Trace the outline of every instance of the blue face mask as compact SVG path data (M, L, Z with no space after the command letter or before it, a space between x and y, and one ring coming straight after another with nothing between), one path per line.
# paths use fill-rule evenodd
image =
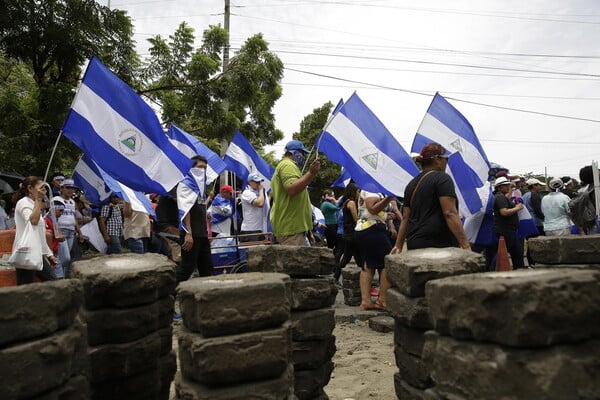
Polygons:
M292 149L291 153L293 156L294 160L296 163L300 168L303 167L305 161L305 157L303 153L299 151L293 150Z

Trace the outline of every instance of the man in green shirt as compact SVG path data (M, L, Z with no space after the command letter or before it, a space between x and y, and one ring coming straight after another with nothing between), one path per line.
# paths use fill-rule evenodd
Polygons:
M305 245L305 233L312 229L311 204L306 188L314 178L320 169L320 163L317 158L312 162L307 173L302 175L299 167L303 165L309 152L299 140L292 140L286 144L284 157L277 166L271 181L271 187L274 201L270 216L273 232L279 244L301 246Z

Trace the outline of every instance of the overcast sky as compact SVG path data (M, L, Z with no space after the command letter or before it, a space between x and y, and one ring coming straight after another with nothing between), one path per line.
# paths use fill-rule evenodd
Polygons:
M456 0L451 2L440 0L231 0L230 36L232 49L238 49L246 38L260 32L284 63L283 95L275 106L276 124L286 135L286 140L274 147L277 156L281 155L285 142L298 130L302 118L328 101L336 104L340 98L346 99L355 91L409 152L416 131L436 90L446 97L472 124L490 160L509 168L512 173L543 173L546 166L550 176L569 174L576 177L580 167L600 156L600 0ZM138 53L147 57L148 37L158 34L169 36L183 20L195 29L197 37L211 24L223 23L224 0L111 0L110 7L126 10L134 21ZM563 118L466 103L459 100L570 117Z

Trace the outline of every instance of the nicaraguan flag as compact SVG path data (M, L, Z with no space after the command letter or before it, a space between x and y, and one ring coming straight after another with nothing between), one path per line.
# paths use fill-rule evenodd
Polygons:
M419 128L412 145L411 151L418 154L424 145L433 142L439 143L450 152L450 156L446 172L451 175L456 185L459 204L459 210L462 216L468 217L484 209L486 201L489 195L489 188L482 188L487 181L490 165L486 155L471 125L466 118L440 95L436 93Z
M340 177L339 177L332 183L331 187L338 187L345 188L351 180L351 176L350 175L345 168L342 167Z
M206 183L206 170L201 168L192 168L184 178L177 186L177 200L180 222L180 229L187 231L183 222L184 219L194 205L198 200L198 198L204 199Z
M227 170L235 173L241 179L246 183L249 173L256 173L264 179L263 186L269 192L271 179L274 173L274 168L269 164L259 155L251 144L240 131L236 131L223 159L227 166Z
M189 158L190 158L196 155L201 155L207 158L208 165L206 173L206 180L207 184L212 182L226 169L226 165L218 154L214 152L195 137L179 128L172 123L168 131L169 139L174 146Z
M368 107L362 101L355 92L350 98L332 117L317 140L317 149L325 154L330 160L343 166L360 188L370 192L380 192L390 195L402 195L407 184L419 171L417 167L401 145Z
M88 155L84 154L80 159L73 172L72 177L76 186L84 192L86 197L91 204L98 206L104 205L109 202L112 190L106 183L103 177L103 171L101 172L99 168Z
M131 204L133 210L145 213L150 215L156 217L154 210L149 199L143 193L133 190L117 181L111 177L96 164L88 155L84 155L79 161L73 172L73 178L76 185L83 190L86 196L91 203L99 206L109 202L111 194L114 194L123 200Z
M164 133L157 117L151 108L128 86L103 65L96 57L92 57L62 129L62 133L86 153L105 171L121 183L137 191L165 194L181 180L194 163L174 147Z

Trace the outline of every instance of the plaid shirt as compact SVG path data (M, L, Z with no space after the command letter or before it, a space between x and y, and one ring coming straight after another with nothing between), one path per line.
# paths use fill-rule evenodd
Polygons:
M107 218L106 223L107 232L109 236L121 236L122 234L123 221L122 212L119 206L114 206L109 204L102 207L100 216L106 218ZM111 206L112 208L112 214L111 211Z

